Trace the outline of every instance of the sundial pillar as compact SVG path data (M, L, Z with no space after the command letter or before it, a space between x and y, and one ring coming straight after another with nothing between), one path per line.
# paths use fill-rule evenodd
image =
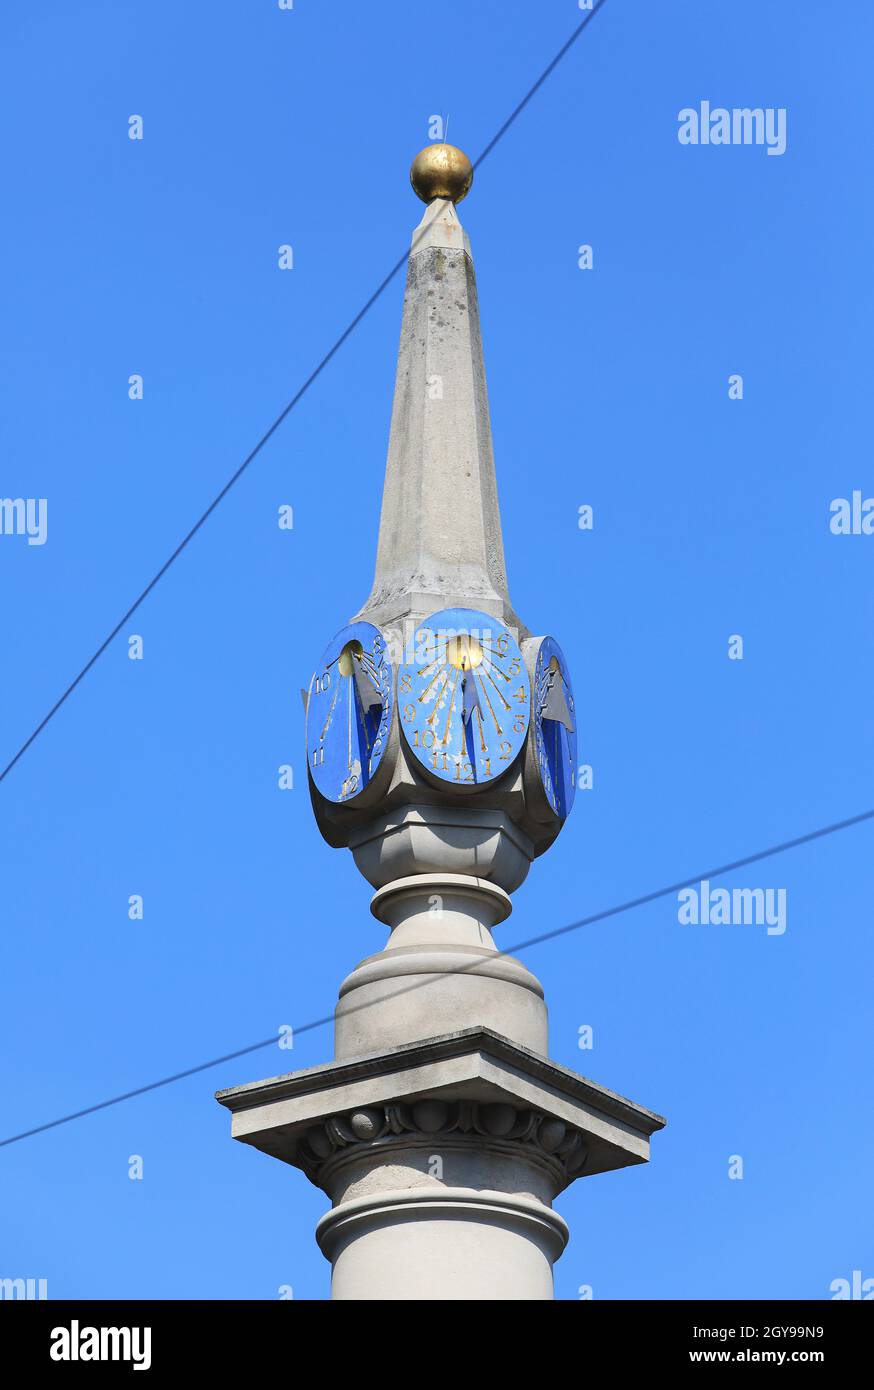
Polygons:
M469 241L455 210L473 180L470 162L452 146L434 145L414 160L410 181L427 208L411 241L374 582L368 600L328 643L311 677L307 698L307 761L315 822L331 846L348 848L371 890L370 910L387 931L383 948L359 961L339 986L333 1062L221 1092L235 1137L303 1170L332 1200L316 1234L332 1268L332 1297L339 1299L547 1299L553 1296L552 1266L568 1240L567 1227L551 1203L575 1178L647 1161L650 1135L664 1123L657 1115L550 1061L544 990L526 964L501 951L495 939L511 913L511 895L561 831L573 804L577 764L576 707L565 657L554 638L532 636L511 606L506 573L475 279Z

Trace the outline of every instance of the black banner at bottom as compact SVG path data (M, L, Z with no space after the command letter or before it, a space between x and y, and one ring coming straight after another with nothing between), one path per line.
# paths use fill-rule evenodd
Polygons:
M464 1371L475 1371L477 1342L493 1374L497 1357L524 1342L539 1355L567 1350L582 1375L603 1361L613 1372L638 1369L657 1371L724 1365L817 1366L832 1376L838 1371L863 1368L870 1358L872 1309L849 1301L760 1302L674 1301L630 1302L592 1301L526 1304L522 1323L518 1304L487 1303L488 1313L466 1325L465 1308L476 1312L482 1304L452 1304L436 1323L432 1305L403 1304L403 1316L388 1317L385 1304L312 1302L149 1302L0 1300L0 1341L5 1365L15 1364L18 1377L33 1370L55 1375L139 1372L159 1373L190 1370L264 1375L274 1369L287 1377L303 1370L314 1356L328 1375L337 1370L345 1350L354 1364L366 1346L396 1362L408 1336L420 1359L427 1347L446 1365L458 1330L464 1334ZM322 1330L334 1339L348 1330L367 1337L367 1342L318 1341ZM528 1339L543 1330L552 1340L546 1344ZM514 1341L496 1341L508 1327Z

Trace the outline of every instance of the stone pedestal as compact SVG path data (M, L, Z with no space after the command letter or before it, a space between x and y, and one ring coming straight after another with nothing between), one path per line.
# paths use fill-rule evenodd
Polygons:
M541 1300L553 1297L552 1266L568 1240L567 1227L551 1206L556 1196L575 1179L648 1160L650 1135L665 1123L659 1116L548 1060L547 1011L540 983L522 962L499 951L491 934L511 913L510 893L528 872L525 835L498 812L471 807L456 815L424 804L380 819L353 840L356 863L376 887L370 910L390 929L385 949L361 961L342 984L335 1014L335 1061L323 1066L222 1091L217 1099L232 1112L232 1136L304 1171L333 1203L316 1230L320 1248L332 1265L332 1298L388 1300Z
M564 1221L550 1207L556 1195L577 1178L647 1161L650 1135L665 1123L659 1116L484 1028L470 1029L220 1092L217 1099L232 1112L232 1136L300 1169L329 1195L334 1206L320 1221L316 1239L333 1268L332 1295L336 1299L428 1300L552 1299L552 1266L569 1238Z
M362 961L343 983L335 1016L335 1054L338 1059L468 1028L472 1020L543 1054L547 1049L547 1015L540 981L520 962L497 951L490 929L510 914L510 898L498 885L470 876L444 873L413 875L390 883L376 892L370 909L393 930L385 950Z

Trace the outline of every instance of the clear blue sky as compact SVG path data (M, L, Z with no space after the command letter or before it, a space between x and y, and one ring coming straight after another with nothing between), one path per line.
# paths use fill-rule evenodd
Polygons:
M874 492L871 457L870 60L874 22L864 6L610 0L480 171L462 213L476 257L511 596L530 628L557 636L574 673L582 756L595 770L561 838L517 894L504 945L873 806L872 538L829 534L829 501ZM4 11L6 70L0 96L5 202L0 495L48 498L47 543L2 535L2 762L12 755L399 256L420 213L406 174L434 113L449 114L449 137L475 157L581 18L577 4L330 2L80 3L16 1ZM329 1012L342 976L383 941L352 859L319 839L306 794L300 693L327 641L369 593L403 291L399 278L1 788L0 886L3 1134L16 1132ZM728 877L724 885L787 889L788 930L681 926L671 898L529 951L551 1006L551 1056L669 1117L648 1167L580 1181L557 1202L574 1235L556 1274L561 1299L589 1283L596 1297L828 1297L833 1278L874 1275L869 1189L874 1146L870 1068L874 827L866 825ZM326 1296L329 1271L311 1236L327 1200L299 1173L233 1142L213 1089L328 1060L332 1038L327 1028L0 1151L0 1276L48 1278L50 1296L261 1298ZM680 146L677 113L700 102L788 109L788 149ZM278 790L277 768L294 765L295 790ZM129 895L144 896L144 921L128 921ZM277 529L279 505L294 506L294 531ZM744 400L727 399L731 373L744 375ZM594 269L577 269L579 244L594 246ZM294 246L294 271L276 268L282 243ZM595 507L594 531L577 529L582 503ZM144 660L127 659L130 633L143 636ZM143 115L144 140L128 140L129 115ZM730 635L744 637L744 661L727 659ZM127 399L132 373L144 376L144 400ZM143 1155L143 1181L128 1179L129 1155ZM594 1027L593 1051L576 1046L582 1024ZM743 1181L727 1178L733 1154L744 1158Z

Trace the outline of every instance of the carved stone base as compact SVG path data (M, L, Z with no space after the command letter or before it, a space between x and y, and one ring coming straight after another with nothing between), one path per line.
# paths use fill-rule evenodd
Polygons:
M507 1158L520 1159L541 1170L556 1194L583 1171L588 1151L583 1132L541 1111L517 1108L504 1102L484 1104L467 1100L452 1103L430 1096L413 1103L360 1108L335 1116L304 1131L297 1148L296 1161L313 1182L328 1192L349 1182L349 1174L364 1167L410 1161L418 1169L417 1154L425 1158L425 1167L435 1169L431 1176L445 1177L452 1156L459 1156L468 1167L471 1153L499 1164Z
M647 1161L650 1135L665 1124L659 1116L488 1030L472 1029L219 1092L217 1099L231 1111L233 1136L298 1168L330 1195L334 1207L319 1223L318 1243L334 1268L332 1297L343 1299L551 1299L551 1266L568 1239L564 1222L550 1209L553 1198L575 1178Z

